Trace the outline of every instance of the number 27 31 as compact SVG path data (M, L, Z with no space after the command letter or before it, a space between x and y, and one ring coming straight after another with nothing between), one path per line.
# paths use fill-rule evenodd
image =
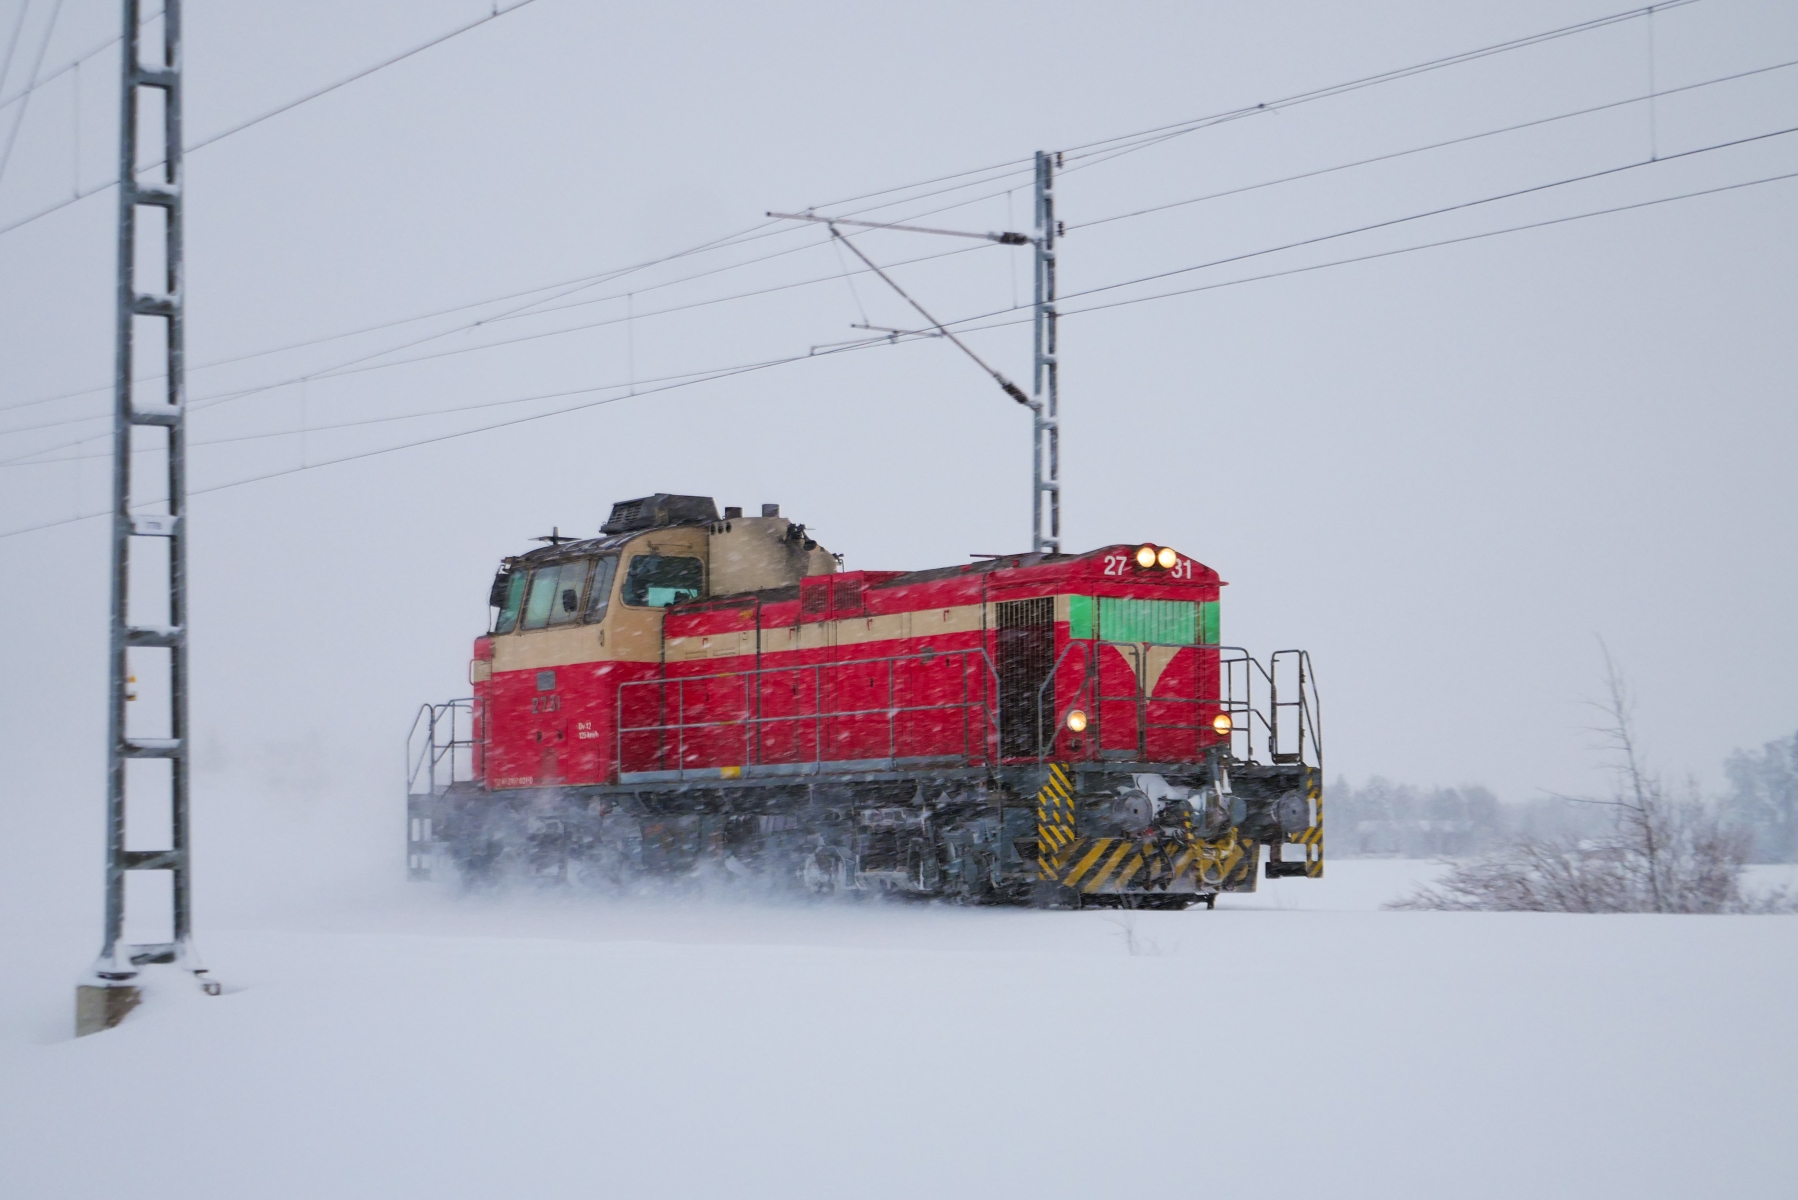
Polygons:
M1105 555L1103 573L1107 576L1126 576L1133 559L1131 555ZM1177 579L1194 579L1194 563L1189 559L1180 556L1173 567L1167 569L1166 573L1167 577Z

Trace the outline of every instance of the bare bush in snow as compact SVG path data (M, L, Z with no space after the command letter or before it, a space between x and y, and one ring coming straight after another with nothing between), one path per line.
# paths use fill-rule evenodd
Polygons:
M1109 919L1109 923L1117 927L1118 931L1117 935L1123 943L1129 956L1160 956L1164 953L1158 941L1139 936L1133 915L1126 914L1120 919Z
M1685 796L1670 795L1659 775L1647 769L1636 738L1627 688L1607 650L1605 654L1607 698L1597 705L1605 719L1598 729L1615 761L1615 787L1610 799L1575 801L1610 809L1615 820L1610 834L1592 838L1521 839L1490 854L1455 865L1443 879L1388 907L1407 909L1496 911L1706 913L1788 910L1791 906L1783 894L1751 899L1742 890L1742 873L1752 841L1741 829L1728 825L1689 788Z

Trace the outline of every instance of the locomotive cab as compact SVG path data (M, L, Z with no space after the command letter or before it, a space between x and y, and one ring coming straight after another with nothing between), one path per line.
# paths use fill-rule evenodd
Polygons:
M773 505L763 505L763 516L745 519L735 507L720 516L711 498L661 494L617 503L595 539L573 539L552 533L539 549L504 560L490 591L490 633L477 641L469 678L478 690L475 716L490 787L603 782L609 772L604 732L616 723L617 686L653 676L664 659L664 623L668 608L723 592L796 586L805 576L834 572L836 559Z

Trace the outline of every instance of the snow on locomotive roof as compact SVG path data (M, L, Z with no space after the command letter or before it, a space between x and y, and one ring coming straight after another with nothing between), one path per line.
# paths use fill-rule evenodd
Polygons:
M911 571L861 570L844 573L861 577L862 586L871 591L1035 567L1069 564L1098 557L1119 558L1118 551L1132 549L1138 543L1120 543L1074 554L1033 552L988 556L976 561L952 566ZM670 606L670 611L699 612L714 608L728 608L748 600L759 600L766 603L797 599L801 591L799 584L761 590L714 594ZM1193 560L1202 582L1222 587L1227 585L1214 570Z
M504 562L539 564L616 551L638 534L657 529L713 524L741 518L741 509L729 507L722 518L712 497L657 493L653 495L614 503L597 539L549 539L550 545L505 558ZM763 518L779 517L779 504L763 504Z
M565 541L545 546L505 559L507 563L520 563L537 564L575 558L614 551L629 543L637 532L574 541Z

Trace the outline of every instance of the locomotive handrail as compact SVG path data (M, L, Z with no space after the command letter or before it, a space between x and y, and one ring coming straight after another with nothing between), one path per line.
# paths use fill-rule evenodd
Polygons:
M964 729L959 757L968 762L1000 758L1001 722L995 706L1000 676L984 646L822 662L788 664L621 683L615 737L618 766L625 768L625 734L674 734L674 746L658 745L650 757L666 765L671 751L676 772L717 769L687 767L689 730L744 728L743 765L760 767L768 764L763 733L780 724L811 723L811 753L804 758L784 759L773 765L826 764L827 722L885 716L887 734L886 761L897 760L900 717L923 712L960 712ZM1096 641L1081 639L1066 645L1035 692L1037 762L1045 761L1069 712L1085 698L1091 703L1094 753L1103 755L1103 722L1106 705L1125 702L1135 707L1136 752L1147 754L1152 731L1204 732L1199 721L1151 721L1152 705L1176 705L1193 709L1214 708L1231 716L1230 757L1253 763L1262 744L1273 761L1321 763L1319 704L1308 652L1279 650L1265 664L1242 647L1168 642L1106 642L1130 657L1135 686L1130 695L1103 695L1096 667ZM960 700L913 705L898 704L898 664L954 657L966 663L978 655L989 694L978 694L964 665ZM1159 648L1216 654L1220 695L1152 695L1143 668L1148 650ZM829 708L830 694L841 684L825 674L838 668L885 666L888 701L884 706L847 709ZM729 679L741 687L740 715L698 721L688 720L687 686ZM811 711L765 716L760 707L767 678L811 672ZM1084 677L1045 741L1042 720L1049 690L1078 645L1085 664ZM652 724L626 725L624 701L631 688L657 687L659 720ZM1278 679L1282 662L1292 659L1298 676L1294 699L1284 699ZM1297 745L1290 753L1280 749L1284 729L1291 728ZM1257 676L1266 690L1266 704L1257 704ZM673 722L666 721L670 698L675 709Z
M888 761L897 757L897 719L902 713L960 711L963 716L963 760L975 760L968 720L970 710L981 709L986 719L981 739L989 756L996 757L998 722L990 697L971 698L965 666L962 672L963 699L957 702L902 706L895 703L896 664L903 662L933 663L940 658L980 659L996 695L999 676L984 646L824 662L758 666L742 670L631 681L620 684L616 726L616 760L624 774L624 737L632 733L675 733L675 770L685 772L687 729L742 727L757 736L744 738L744 766L766 766L761 734L763 727L785 722L813 722L813 756L809 761L817 765L830 761L824 755L824 722L854 717L884 715L887 719ZM888 704L884 707L848 710L824 709L825 671L884 663L887 668ZM740 681L743 687L743 716L712 721L686 721L686 685L727 679ZM764 676L813 672L813 712L761 716L761 682ZM625 694L631 688L657 687L658 711L666 716L668 686L676 685L676 722L634 726L625 724ZM666 760L666 747L656 750L655 758ZM753 714L750 685L755 682Z
M1232 756L1254 762L1254 747L1264 739L1270 757L1277 761L1288 758L1280 752L1283 709L1296 709L1292 723L1298 746L1289 761L1307 761L1307 745L1321 766L1320 707L1308 651L1277 650L1265 664L1242 647L1172 642L1079 640L1072 641L1063 649L1036 690L1038 762L1045 761L1069 714L1085 696L1090 699L1095 745L1103 746L1102 729L1106 704L1127 703L1134 705L1138 752L1145 754L1150 730L1203 730L1197 723L1149 721L1150 705L1189 705L1196 708L1213 707L1231 716ZM1143 669L1147 650L1158 648L1176 650L1193 649L1218 655L1220 696L1153 696ZM1072 699L1059 710L1055 725L1045 741L1041 724L1046 696L1076 647L1080 648L1087 670ZM1094 648L1102 643L1130 656L1135 687L1130 695L1109 696L1101 693ZM1278 684L1279 663L1285 656L1297 657L1298 698L1281 700ZM1255 702L1255 676L1266 686L1268 700L1265 709ZM1240 737L1246 753L1237 755L1233 746Z
M418 710L407 736L407 786L409 795L429 795L437 793L442 763L448 758L448 778L442 782L453 784L460 781L456 752L466 747L472 752L474 741L472 734L473 698L456 698L437 705L425 704ZM465 713L470 723L470 737L457 738L457 725ZM466 777L473 778L472 764ZM440 736L446 725L448 737Z
M423 794L416 785L420 775L424 773L429 757L429 746L435 737L428 738L424 750L415 750L421 721L429 720L434 726L436 706L426 703L420 707L408 732L406 742L407 795ZM426 793L430 790L427 784Z
M1246 731L1257 717L1266 721L1253 706L1252 684L1244 701L1236 701L1228 667L1242 660L1254 661L1242 648L1175 643L1141 641L1107 643L1131 655L1132 675L1137 684L1130 695L1118 696L1095 695L1095 715L1102 729L1104 708L1107 703L1130 703L1135 707L1134 722L1137 738L1136 752L1147 755L1150 730L1173 730L1199 732L1204 728L1196 721L1189 723L1150 722L1149 704L1187 704L1197 708L1210 705L1232 715L1234 738L1237 715L1247 714L1250 720L1243 726ZM1151 694L1144 667L1146 651L1153 648L1208 650L1219 655L1220 674L1226 683L1226 695L1220 698L1208 697L1155 696ZM1226 651L1240 651L1240 658L1226 657Z
M1270 655L1270 688L1274 689L1272 703L1277 716L1278 709L1283 707L1296 708L1298 721L1296 753L1299 761L1304 761L1307 735L1313 748L1314 755L1321 766L1321 700L1315 684L1315 673L1309 652L1301 649L1282 649ZM1278 700L1278 664L1284 656L1294 656L1296 660L1298 698L1290 701Z
M1216 700L1222 710L1233 718L1230 739L1232 757L1254 762L1258 727L1271 747L1276 736L1277 716L1272 710L1264 712L1255 702L1255 679L1257 675L1271 687L1272 678L1267 668L1243 647L1219 646L1219 681L1223 695ZM1245 751L1238 756L1235 747L1240 737ZM1241 699L1237 698L1238 674L1241 674Z
M1197 723L1149 721L1149 705L1183 705L1197 708L1214 707L1232 717L1230 737L1232 757L1255 762L1255 746L1265 743L1270 757L1278 754L1283 709L1297 708L1295 727L1300 737L1297 759L1303 762L1307 742L1315 755L1321 752L1317 696L1306 652L1280 651L1265 664L1240 646L1145 641L1105 643L1130 656L1136 686L1129 695L1106 695L1098 690L1099 680L1090 678L1078 695L1092 687L1093 712L1089 719L1102 730L1106 705L1125 702L1135 706L1139 752L1147 753L1147 734L1152 730L1201 730ZM1147 649L1193 649L1218 655L1220 695L1169 696L1151 694L1143 669ZM1293 653L1302 654L1299 696L1294 700L1279 700L1274 659ZM1256 703L1256 681L1258 675L1267 690L1269 703L1264 707ZM1243 753L1237 753L1239 738Z
M1085 640L1071 640L1056 659L1036 693L1035 708L1038 752L1037 759L1039 763L1043 762L1059 731L1079 701L1079 697L1095 685L1092 647L1095 643ZM1044 693L1054 682L1063 663L1076 647L1082 650L1086 668L1085 677L1075 696L1059 714L1048 739L1048 747L1044 742L1041 719ZM1097 721L1096 705L1095 712L1089 715L1089 720Z

